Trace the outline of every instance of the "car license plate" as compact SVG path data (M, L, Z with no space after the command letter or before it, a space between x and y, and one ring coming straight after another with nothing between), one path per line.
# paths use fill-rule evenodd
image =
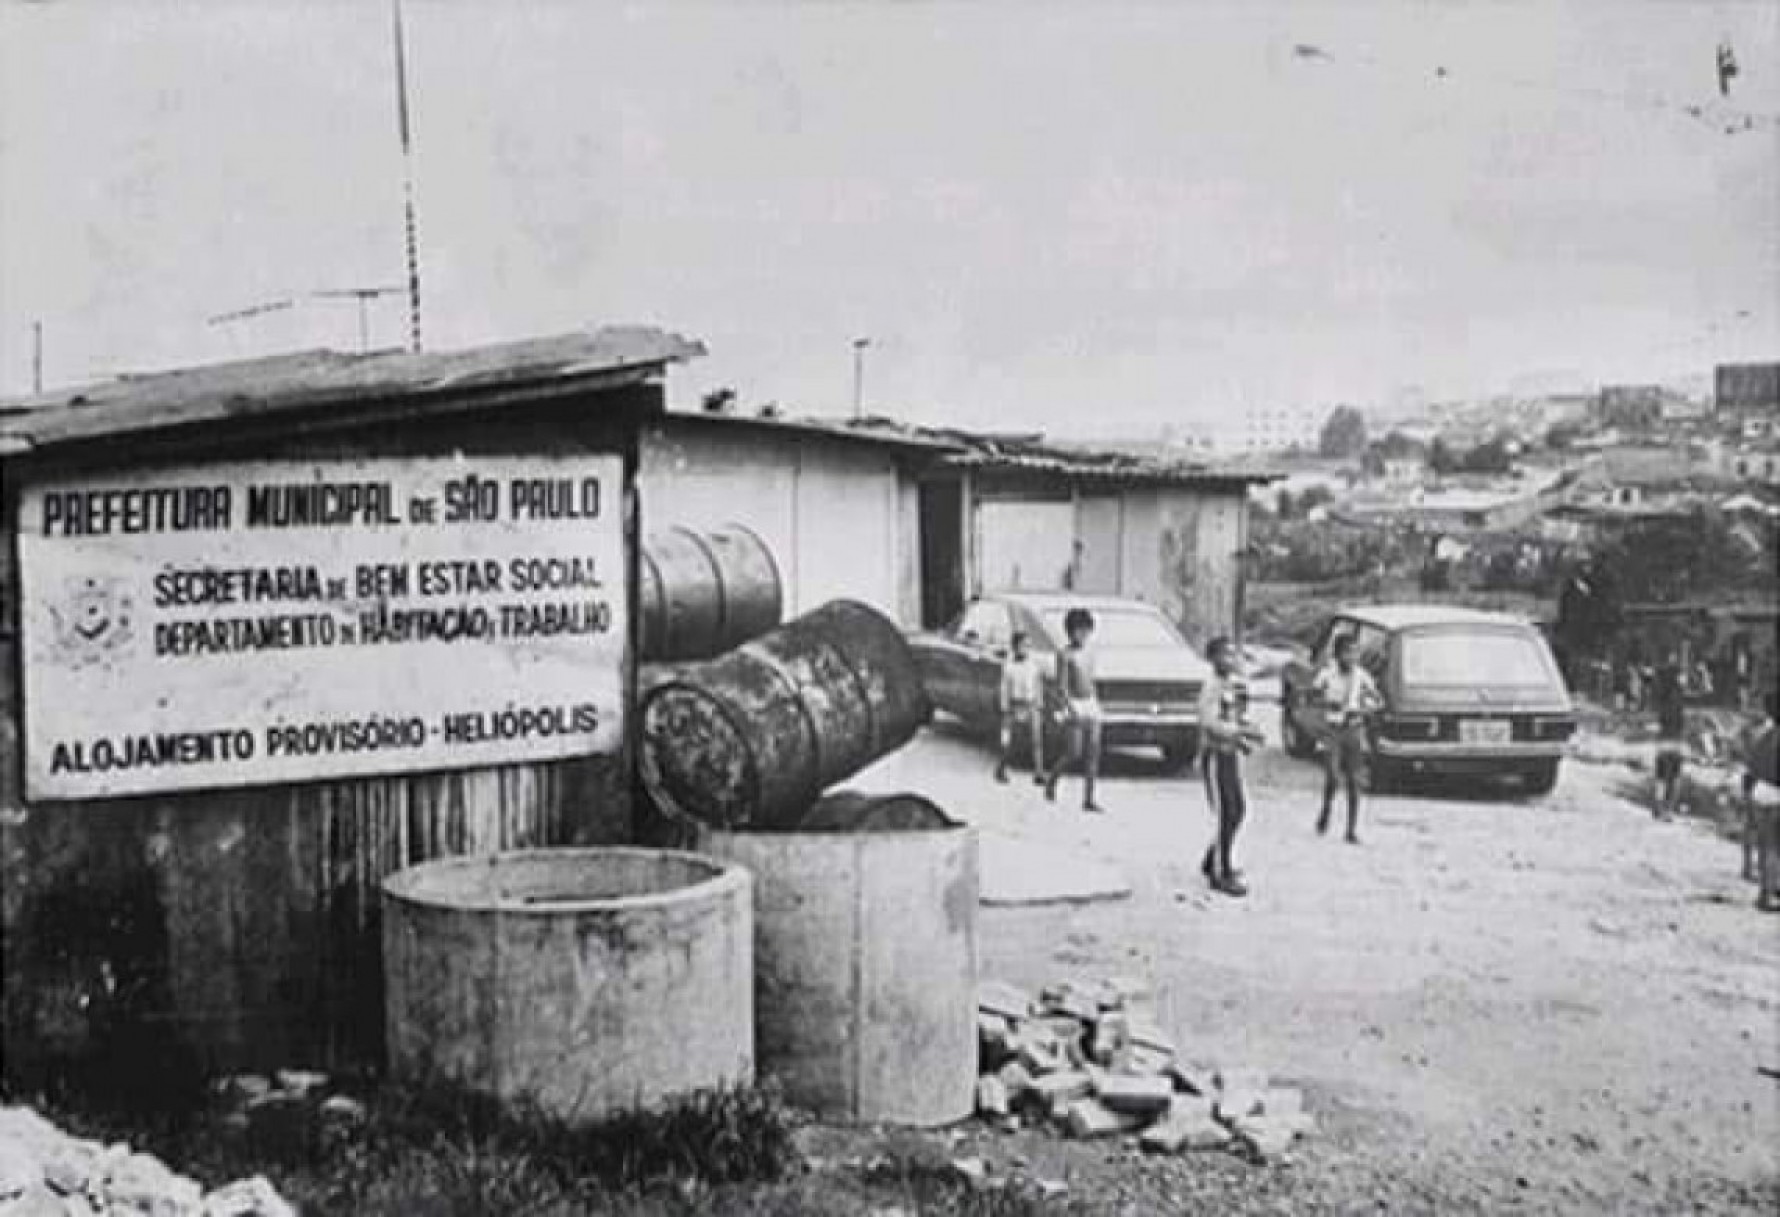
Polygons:
M1459 741L1464 744L1477 745L1503 745L1509 743L1511 738L1510 723L1505 720L1491 720L1467 719L1460 722Z

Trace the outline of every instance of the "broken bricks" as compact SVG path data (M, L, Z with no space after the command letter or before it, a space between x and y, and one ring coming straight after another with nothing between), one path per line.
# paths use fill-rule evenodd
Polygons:
M1071 1101L1066 1108L1064 1122L1071 1136L1082 1139L1119 1135L1140 1130L1148 1121L1148 1117L1113 1110L1095 1097L1085 1097Z
M1169 1110L1173 1098L1172 1082L1166 1077L1157 1075L1141 1076L1107 1073L1095 1079L1095 1095L1104 1105L1118 1112L1146 1116L1156 1116Z
M1145 1150L1156 1153L1170 1154L1193 1150L1220 1149L1229 1145L1234 1137L1232 1131L1215 1119L1209 1102L1195 1097L1177 1095L1163 1118L1144 1131L1139 1142Z
M1299 1088L1273 1086L1266 1072L1249 1066L1214 1067L1180 1059L1176 1042L1144 1011L1133 1010L1130 1004L1149 993L1140 982L1124 979L1095 982L1071 978L1043 988L1035 1000L1014 986L988 981L979 989L979 1115L992 1127L1012 1131L1025 1121L1040 1127L1047 1122L1076 1138L1098 1138L1136 1134L1144 1151L1167 1154L1206 1149L1229 1149L1263 1162L1280 1158L1294 1141L1315 1129Z

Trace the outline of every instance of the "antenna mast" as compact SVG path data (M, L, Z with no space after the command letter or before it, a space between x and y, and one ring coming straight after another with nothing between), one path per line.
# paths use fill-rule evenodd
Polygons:
M418 352L422 350L420 274L418 256L411 127L406 71L405 43L400 0L392 0L393 33L399 134L403 158L406 248L410 313L410 337L412 351Z

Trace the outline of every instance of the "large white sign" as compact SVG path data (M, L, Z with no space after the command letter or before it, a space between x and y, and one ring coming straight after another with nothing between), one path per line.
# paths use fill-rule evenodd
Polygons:
M22 492L19 526L27 796L36 799L77 798L461 767L616 751L622 736L627 591L621 463L617 456L481 457L222 464L32 485Z

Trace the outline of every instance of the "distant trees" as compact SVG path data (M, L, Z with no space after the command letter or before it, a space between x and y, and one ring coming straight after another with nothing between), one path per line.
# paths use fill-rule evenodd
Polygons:
M1514 461L1507 441L1501 437L1496 437L1461 452L1454 449L1442 439L1436 439L1430 449L1429 464L1437 474L1471 473L1489 475L1508 473L1513 469Z
M1363 413L1355 407L1343 405L1335 408L1326 419L1319 435L1319 453L1324 457L1345 459L1361 455L1365 450L1367 442L1367 427Z
M1780 534L1771 523L1750 533L1738 531L1725 516L1701 509L1684 516L1657 517L1636 522L1603 546L1599 556L1628 589L1636 589L1637 598L1657 602L1675 602L1738 587L1771 588L1776 572L1776 550Z
M1373 446L1385 459L1415 456L1422 446L1417 440L1400 430L1392 429Z
M1336 496L1329 487L1312 484L1295 497L1289 489L1281 488L1275 499L1277 517L1283 521L1305 518L1314 508L1332 503Z
M1570 448L1583 434L1583 429L1579 424L1568 422L1557 422L1545 431L1544 440L1545 446L1549 449L1560 451Z

